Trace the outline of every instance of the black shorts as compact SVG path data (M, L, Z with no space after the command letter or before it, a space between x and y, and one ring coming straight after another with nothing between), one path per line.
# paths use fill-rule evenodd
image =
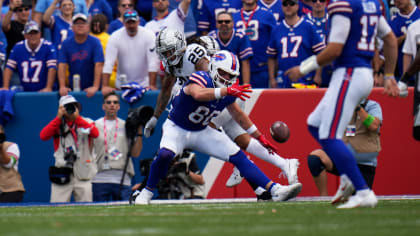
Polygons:
M369 187L371 189L372 189L374 178L376 171L376 167L368 165L366 165L358 164L359 169L365 181ZM339 173L334 164L333 166L333 170L331 171L326 171L337 176L339 176Z

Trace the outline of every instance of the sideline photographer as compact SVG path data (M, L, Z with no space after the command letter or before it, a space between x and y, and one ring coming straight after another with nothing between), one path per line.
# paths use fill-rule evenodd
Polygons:
M49 172L51 183L51 202L70 202L72 193L76 202L88 202L92 201L92 189L91 180L96 173L96 165L92 153L91 139L98 137L99 133L98 129L94 126L93 121L87 118L83 118L78 114L81 110L81 106L72 95L65 95L60 98L57 116L40 131L40 139L46 141L53 137L55 165L50 167Z
M21 202L23 198L25 190L21 178L21 176L18 171L18 164L20 156L19 146L15 143L6 141L6 136L3 128L0 124L0 203L13 202Z
M120 101L119 97L114 91L104 96L102 107L106 115L96 120L95 124L99 131L99 136L94 142L94 148L96 155L96 160L98 172L92 181L93 197L94 201L128 200L131 193L131 179L135 175L132 161L130 157L138 157L142 149L142 141L144 121L142 123L140 116L144 115L145 107L141 107L130 112L126 121L118 118L117 114L120 109ZM153 108L149 107L148 116L142 120L148 120L153 113ZM144 110L138 114L134 111L140 111Z

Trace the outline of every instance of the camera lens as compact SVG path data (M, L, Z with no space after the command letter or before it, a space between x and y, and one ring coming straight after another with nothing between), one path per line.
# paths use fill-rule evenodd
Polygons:
M68 114L70 115L74 113L75 111L75 106L72 102L71 104L68 104L64 105L65 109L67 113Z

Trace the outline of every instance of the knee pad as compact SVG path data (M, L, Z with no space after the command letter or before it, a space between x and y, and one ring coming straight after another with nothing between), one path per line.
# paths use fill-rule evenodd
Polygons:
M159 150L158 155L159 158L161 162L165 162L169 163L173 158L175 155L175 153L167 149L163 148Z
M318 156L314 155L308 155L307 160L308 166L312 175L312 176L316 177L325 169L325 165L322 162Z

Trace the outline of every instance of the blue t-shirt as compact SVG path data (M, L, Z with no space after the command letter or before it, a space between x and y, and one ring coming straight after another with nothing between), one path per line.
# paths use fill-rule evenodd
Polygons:
M35 12L45 13L45 12L54 1L55 0L37 0L37 2L35 8ZM86 15L88 14L88 10L86 5L86 1L84 0L73 0L75 7L74 13L82 13ZM59 12L57 9L56 14L59 14Z
M227 50L237 55L240 60L250 59L253 55L253 50L250 42L248 37L243 33L233 29L232 37L231 38L228 42L224 43L221 40L218 36L218 30L216 31L211 31L208 35L211 37L215 38L219 44L221 50Z
M90 17L100 13L104 14L107 17L108 21L108 25L113 19L112 11L111 7L106 0L95 0L89 8L88 13Z
M199 34L204 31L208 32L216 29L216 18L217 14L221 12L226 11L233 13L237 11L242 8L242 0L228 0L230 1L222 0L214 0L212 1L203 1L200 11L200 16L199 16L197 29Z
M177 125L186 130L195 131L204 130L212 118L217 116L226 107L234 102L235 102L236 97L231 96L227 96L220 99L204 102L197 101L191 96L184 93L182 88L172 101L172 110L170 111L169 118L171 120ZM199 71L192 74L185 86L191 83L195 83L204 88L215 88L213 81L207 72Z
M11 51L10 55L7 62L6 67L13 71L18 72L20 80L21 85L24 91L38 91L42 89L46 86L48 78L48 70L52 68L56 70L57 60L56 51L52 43L46 40L42 39L39 47L34 51L31 50L27 44L26 40L20 42L15 45Z
M85 89L93 85L95 63L104 62L103 50L99 40L95 37L88 35L88 36L84 43L80 44L76 42L74 37L68 38L62 43L62 47L59 51L58 62L61 63L67 63L69 70L69 75L70 89L74 85L72 80L74 74L79 74L81 80L80 84L81 90Z

